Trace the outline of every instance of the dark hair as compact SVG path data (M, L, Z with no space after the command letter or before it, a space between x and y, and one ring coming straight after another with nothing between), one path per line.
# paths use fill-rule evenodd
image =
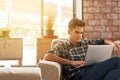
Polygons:
M71 29L73 29L77 26L84 27L85 25L85 23L81 20L77 18L73 18L69 21L68 26L68 28Z

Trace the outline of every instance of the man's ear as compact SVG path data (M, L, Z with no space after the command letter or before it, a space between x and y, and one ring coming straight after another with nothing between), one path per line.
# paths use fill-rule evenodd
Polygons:
M70 29L68 29L68 33L70 36Z

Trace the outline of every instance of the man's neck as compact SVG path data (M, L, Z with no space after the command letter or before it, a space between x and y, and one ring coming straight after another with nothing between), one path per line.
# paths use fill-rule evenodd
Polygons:
M78 42L75 42L70 39L69 39L72 44L76 46L78 45Z

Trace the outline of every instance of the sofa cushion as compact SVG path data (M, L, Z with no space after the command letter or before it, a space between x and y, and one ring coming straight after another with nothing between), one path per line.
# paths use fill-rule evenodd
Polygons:
M8 67L10 68L6 67L0 67L0 80L41 80L41 73L40 68L36 67Z

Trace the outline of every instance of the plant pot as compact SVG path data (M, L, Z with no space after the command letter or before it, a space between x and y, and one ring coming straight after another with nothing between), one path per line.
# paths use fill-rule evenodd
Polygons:
M45 35L51 36L49 35L54 35L54 30L45 30Z
M2 37L9 37L9 31L7 30L3 30L2 33Z

